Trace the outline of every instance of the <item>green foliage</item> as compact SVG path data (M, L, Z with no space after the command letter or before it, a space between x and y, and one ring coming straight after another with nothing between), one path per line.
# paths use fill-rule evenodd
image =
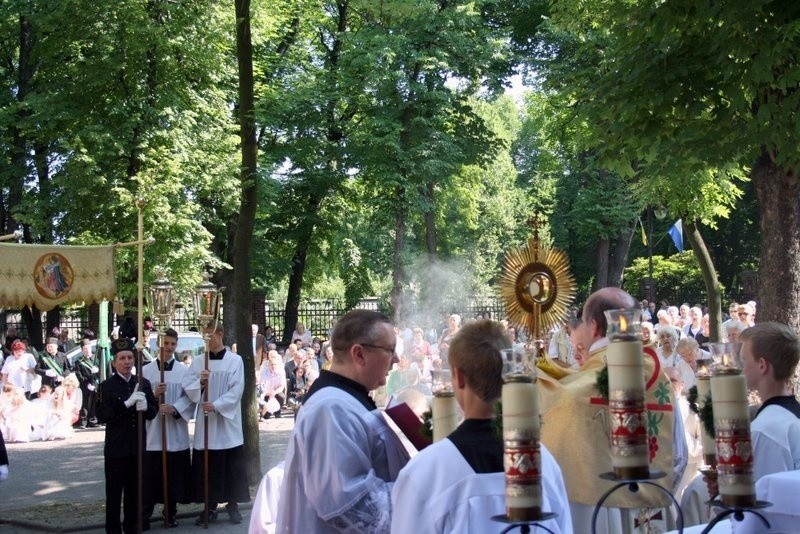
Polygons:
M657 255L653 256L653 278L656 280L659 294L700 296L705 294L705 287L699 267L691 250L685 250L684 252L667 257ZM639 290L642 280L648 277L649 266L647 258L635 258L630 267L626 268L623 283L623 289L635 296L639 295Z
M708 395L703 399L701 399L699 413L699 417L702 425L707 434L713 438L715 437L713 406L710 395Z
M595 387L603 399L608 400L609 396L609 371L607 365L598 371L596 376Z
M200 2L165 3L67 1L54 4L35 2L5 2L0 9L0 20L26 20L30 40L19 40L20 24L0 25L2 41L16 44L3 48L4 76L17 94L17 106L0 115L0 132L24 138L27 166L0 176L3 191L22 183L26 193L17 203L10 197L4 208L28 229L32 241L89 244L129 241L136 239L136 199L144 199L144 235L155 237L155 244L145 247L146 283L154 276L154 265L162 266L174 284L184 293L197 283L203 267L221 265L209 248L212 237L203 223L231 212L237 183L229 177L235 173L235 144L228 112L227 83L231 81L224 26L228 22L217 9L209 9ZM128 248L117 253L117 268L122 295L131 298L135 293L135 254Z

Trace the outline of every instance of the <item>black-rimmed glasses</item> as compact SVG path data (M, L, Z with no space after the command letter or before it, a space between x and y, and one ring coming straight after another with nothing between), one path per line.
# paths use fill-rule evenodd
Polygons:
M362 346L381 350L387 353L392 361L400 361L395 351L394 347L391 348L373 344L365 343L360 343Z

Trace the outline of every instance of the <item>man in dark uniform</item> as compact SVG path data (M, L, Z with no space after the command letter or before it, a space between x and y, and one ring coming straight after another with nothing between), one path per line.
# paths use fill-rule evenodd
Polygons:
M132 533L137 531L137 514L141 507L137 501L137 486L139 482L137 475L137 458L140 450L144 451L144 440L137 447L138 423L137 411L143 412L144 417L149 420L155 418L158 412L158 406L150 384L147 380L132 374L135 361L135 346L129 338L119 338L112 343L111 350L114 357L115 374L100 384L97 411L99 421L106 424L106 431L104 448L106 492L106 533ZM120 523L120 508L124 492L124 521ZM144 425L141 430L142 438L146 437Z
M74 370L79 382L82 393L82 405L80 417L80 428L97 427L96 404L97 387L99 383L99 369L94 355L91 350L91 343L89 339L83 339L81 342L81 347L82 355L74 362Z
M72 371L72 364L63 352L58 351L58 338L52 337L47 340L44 351L39 357L36 369L36 373L42 376L42 383L49 385L54 389L60 384L64 377Z

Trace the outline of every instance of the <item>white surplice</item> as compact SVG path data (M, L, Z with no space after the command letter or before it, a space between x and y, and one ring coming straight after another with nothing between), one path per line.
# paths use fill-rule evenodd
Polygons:
M498 533L508 528L508 524L492 521L491 517L505 514L505 481L503 472L480 474L476 473L449 439L444 439L420 451L401 472L392 491L392 533L398 534L459 533ZM560 468L548 450L542 444L541 455L543 495L542 506L543 511L558 514L554 518L541 523L555 533L569 534L573 532L568 500Z
M223 450L243 445L243 437L241 407L241 400L244 389L244 366L241 357L227 349L222 359L209 359L209 368L211 374L208 383L208 401L213 403L215 411L208 414L208 450ZM200 382L200 374L204 367L204 355L194 358L188 372L183 379L183 387L191 402L198 404L198 409L194 434L193 446L195 450L205 450L204 439L205 418L202 412L203 397Z
M185 365L173 359L171 369L164 372L164 380L166 387L164 398L164 403L173 406L180 416L179 418L169 414L164 418L166 427L167 445L167 450L171 452L186 450L190 446L188 427L188 422L194 415L196 404L190 399L183 386L183 381L189 370ZM146 422L146 435L147 439L146 450L151 451L162 451L161 431L162 425L160 415L155 418ZM142 368L142 376L150 382L154 391L161 382L161 372L156 361L149 363Z
M408 460L408 456L399 439L387 424L378 410L369 410L351 394L336 387L324 387L308 398L299 411L286 456L285 473L278 510L278 533L310 533L349 532L355 534L389 532L391 517L391 483Z

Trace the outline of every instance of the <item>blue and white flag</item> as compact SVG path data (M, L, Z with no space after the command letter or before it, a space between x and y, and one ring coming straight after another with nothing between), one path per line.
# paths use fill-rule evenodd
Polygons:
M684 248L683 241L683 237L682 220L678 219L670 228L668 232L674 244L679 252L683 252Z

